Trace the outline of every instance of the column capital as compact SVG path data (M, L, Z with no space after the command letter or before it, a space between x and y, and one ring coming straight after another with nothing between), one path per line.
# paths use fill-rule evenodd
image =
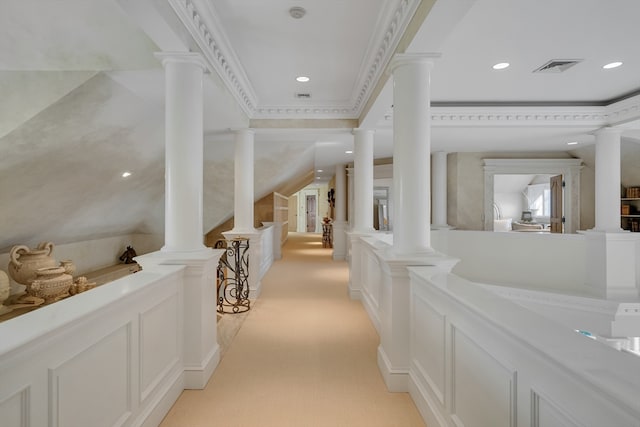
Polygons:
M357 133L364 133L366 132L375 133L375 129L365 128L353 128L351 133L354 135Z
M204 58L200 53L192 52L157 52L153 55L162 62L163 68L168 63L187 63L197 65L201 67L204 72L208 72L209 68L207 63Z
M594 133L596 136L603 135L621 135L623 131L623 129L608 126L604 126L596 130Z
M255 135L255 129L251 128L229 128L229 131L235 134L239 134L244 133L248 134Z
M435 53L412 53L396 54L390 62L388 70L389 70L389 73L393 73L397 68L408 65L419 64L427 64L433 66L435 60L441 57L441 53L433 52Z

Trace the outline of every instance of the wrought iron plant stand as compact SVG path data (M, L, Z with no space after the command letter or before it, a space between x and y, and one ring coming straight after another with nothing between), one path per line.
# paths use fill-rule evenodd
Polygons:
M249 267L249 240L245 238L238 238L230 240L218 240L213 247L220 249L225 249L225 253L221 257L217 269L217 300L218 312L235 314L245 312L250 310L248 275Z

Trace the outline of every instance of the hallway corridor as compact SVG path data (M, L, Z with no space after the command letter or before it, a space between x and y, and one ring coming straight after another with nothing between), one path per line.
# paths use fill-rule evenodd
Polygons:
M283 248L283 258L275 263L263 279L263 290L204 390L185 390L163 421L161 427L340 427L402 427L425 426L408 393L388 393L377 366L376 353L379 341L378 336L360 302L350 300L347 293L348 275L347 263L331 260L332 249L322 248L320 234L290 233L288 241Z

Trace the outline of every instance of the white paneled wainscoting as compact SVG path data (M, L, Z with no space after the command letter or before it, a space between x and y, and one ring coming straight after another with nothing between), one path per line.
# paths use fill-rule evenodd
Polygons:
M207 250L197 254L180 255L158 252L139 257L144 270L134 274L6 321L0 324L0 422L3 427L48 426L52 427L157 426L184 388L203 388L219 360L216 326L215 269L222 251Z
M622 427L640 426L640 357L611 348L511 302L480 286L452 274L443 274L435 267L410 267L411 283L409 392L430 426L510 426L525 425L545 427L569 426Z
M505 236L499 233L432 232L434 246L459 258L448 257L438 252L401 260L392 255L392 237L378 234L351 236L350 270L350 295L361 300L380 337L378 364L389 391L409 391L429 427L516 426L557 427L561 426L640 427L640 338L629 338L640 335L640 300L631 298L621 301L604 298L585 282L589 259L588 238L584 236L521 235ZM484 284L463 278L461 274L476 275ZM616 323L629 335L615 337ZM469 248L485 248L474 260ZM514 279L513 286L507 286L506 278ZM559 286L563 278L568 278L565 287ZM563 257L569 251L574 258ZM526 251L526 245L537 251ZM503 265L505 270L494 270Z

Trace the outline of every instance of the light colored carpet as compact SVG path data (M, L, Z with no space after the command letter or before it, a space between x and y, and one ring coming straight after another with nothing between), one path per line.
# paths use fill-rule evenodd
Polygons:
M350 300L347 293L348 273L347 263L331 261L331 249L322 248L320 235L292 233L283 250L283 259L276 262L264 278L262 295L246 317L205 389L196 391L188 390L182 394L162 423L161 427L326 427L395 427L425 426L408 393L388 393L377 366L376 355L379 338L360 302Z

